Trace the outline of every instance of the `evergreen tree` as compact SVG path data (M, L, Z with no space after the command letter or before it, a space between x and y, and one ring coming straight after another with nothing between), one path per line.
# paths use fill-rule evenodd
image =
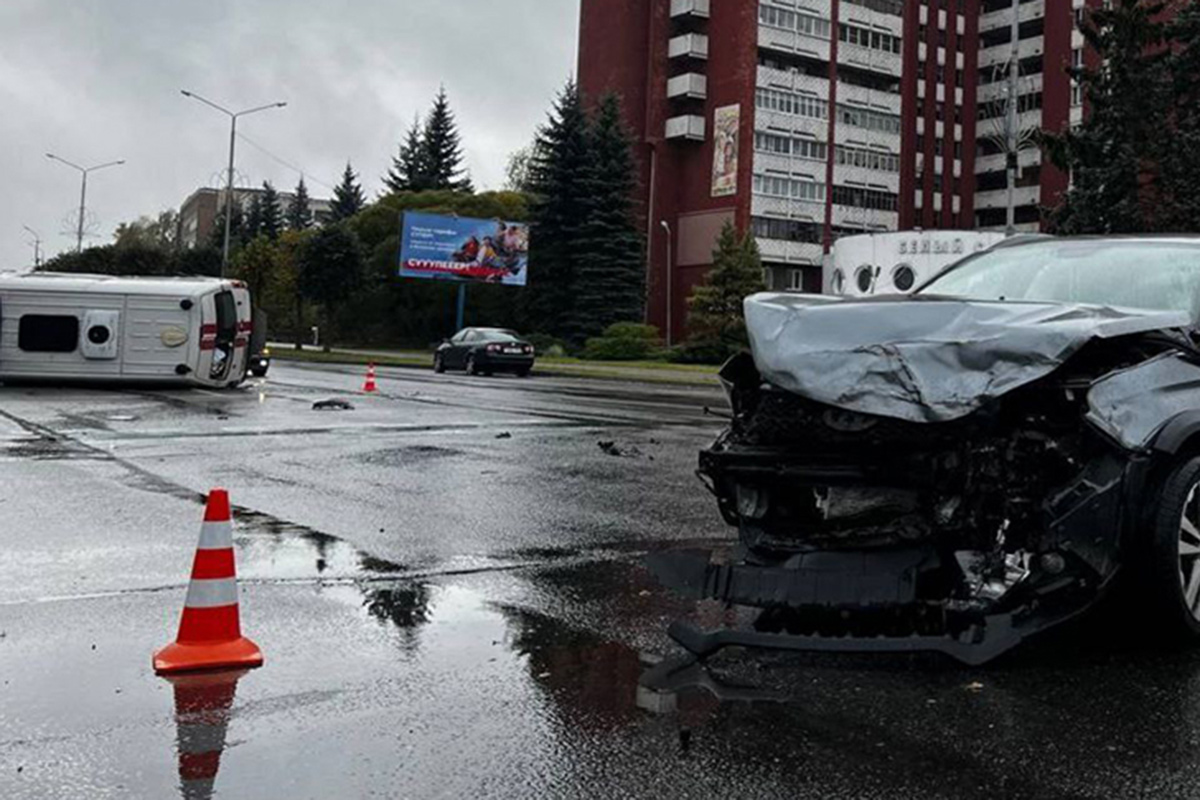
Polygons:
M419 116L414 118L413 126L408 130L404 141L400 146L398 155L393 158L393 166L383 180L388 192L395 193L406 191L422 191L431 188L429 175L425 162L425 147L421 129L421 122Z
M263 225L263 205L261 195L256 192L252 196L246 216L244 227L244 238L241 244L244 244L255 239L262 233Z
M279 196L272 184L268 181L263 183L263 189L260 202L260 232L272 241L277 240L283 229L282 211Z
M1181 9L1167 29L1167 38L1173 46L1167 62L1173 103L1169 113L1174 121L1169 151L1160 160L1162 175L1162 201L1154 205L1161 216L1157 227L1164 231L1187 233L1200 232L1200 4L1190 3Z
M527 315L537 327L537 332L563 336L574 313L576 265L579 254L578 241L590 207L583 196L586 190L584 178L590 158L588 127L578 88L573 82L568 82L557 99L546 124L538 133L530 175L530 187L533 193L530 265L530 286L526 293Z
M577 342L598 335L613 323L641 321L644 313L645 275L642 238L634 218L633 197L636 183L630 138L622 121L620 103L616 95L610 94L602 98L588 132L589 158L583 173L583 218L576 243L575 312L567 324L566 337Z
M1072 77L1083 87L1091 112L1079 129L1045 137L1052 162L1072 175L1072 186L1050 218L1054 230L1064 234L1144 232L1157 226L1149 199L1159 192L1157 165L1165 152L1163 134L1167 129L1167 87L1165 78L1162 23L1156 19L1166 4L1149 0L1114 0L1109 8L1093 8L1081 28L1085 40L1100 59L1099 69L1071 68Z
M231 251L241 247L248 239L246 231L246 217L240 201L235 197L231 205L232 209L230 232L230 245ZM218 251L222 250L224 242L225 220L223 197L222 204L215 217L211 235L210 246Z
M331 224L317 231L302 244L297 255L297 282L300 295L320 306L323 314L324 338L327 344L334 333L332 327L339 306L351 296L362 280L364 258L359 238L344 224Z
M364 193L351 166L348 161L341 182L334 190L334 196L331 206L332 222L340 222L353 216L363 209L366 204Z
M304 231L313 225L313 216L311 210L311 201L302 175L289 202L285 216L288 229L294 231Z
M706 278L705 283L694 288L688 301L689 309L688 325L691 332L689 347L707 350L723 350L728 354L748 345L743 304L746 297L765 290L761 257L756 240L750 231L740 236L732 223L727 223L721 233L713 257L713 266Z
M460 138L445 90L441 88L435 100L433 107L425 123L421 144L418 173L424 177L424 184L417 189L448 190L468 192L474 191L470 179L464 175L461 163L463 157Z

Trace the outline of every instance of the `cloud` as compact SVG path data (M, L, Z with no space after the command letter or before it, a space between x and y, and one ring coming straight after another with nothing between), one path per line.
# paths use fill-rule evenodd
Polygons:
M158 0L61 0L5 0L0 6L0 173L5 187L0 204L0 269L24 266L33 254L21 225L38 229L52 254L74 245L66 222L78 204L79 174L44 158L47 151L87 165L124 157L129 163L91 177L87 205L98 221L97 242L107 241L118 223L179 205L194 189L217 181L227 158L228 123L221 115L179 94L185 87L233 108L286 99L288 108L247 117L238 126L251 140L309 174L314 194L335 183L347 159L359 170L368 195L375 196L398 141L416 113L425 114L439 86L446 86L463 135L467 164L478 187L497 188L503 181L506 156L529 141L561 85L574 71L578 8L573 0L362 0L347 4L298 0L213 0L203 3L175 3ZM237 168L244 182L293 186L298 174L254 147L239 141Z

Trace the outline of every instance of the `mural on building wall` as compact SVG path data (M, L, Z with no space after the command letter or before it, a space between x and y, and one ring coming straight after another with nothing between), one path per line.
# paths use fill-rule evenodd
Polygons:
M717 108L714 113L714 160L712 186L712 197L732 196L737 194L740 116L740 104Z

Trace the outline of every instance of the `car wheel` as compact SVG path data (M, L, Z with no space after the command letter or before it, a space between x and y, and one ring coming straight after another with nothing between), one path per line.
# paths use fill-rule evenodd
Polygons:
M467 358L466 363L466 371L471 375L479 375L480 373L474 354L470 354Z
M445 367L443 355L439 353L434 355L433 368L434 372L440 374L445 373Z
M1157 510L1153 512L1153 537L1149 561L1148 578L1157 601L1159 618L1164 624L1165 632L1173 638L1200 642L1200 458L1192 458L1177 465L1168 475L1163 483Z

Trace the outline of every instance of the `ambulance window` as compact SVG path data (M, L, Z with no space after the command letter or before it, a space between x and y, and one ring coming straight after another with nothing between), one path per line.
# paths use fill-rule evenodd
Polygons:
M235 301L232 292L220 292L215 297L216 319L218 331L218 337L223 340L232 340L237 334L237 314Z
M74 352L78 346L80 322L76 316L54 315L23 315L19 321L18 344L20 350L28 352L48 352L67 353Z

